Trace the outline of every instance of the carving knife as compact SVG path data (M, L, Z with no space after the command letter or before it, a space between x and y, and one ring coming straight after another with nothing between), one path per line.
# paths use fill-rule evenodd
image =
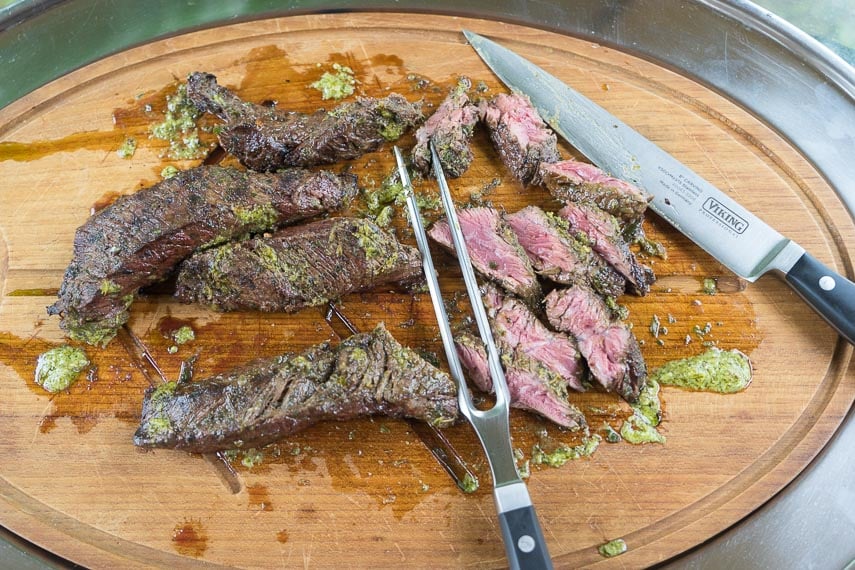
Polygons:
M519 476L514 460L509 428L509 413L510 397L500 360L465 244L450 192L432 142L430 146L434 173L440 188L440 193L457 255L479 331L487 352L489 369L496 395L496 404L488 410L479 410L472 401L455 347L430 250L409 175L399 148L394 147L400 178L407 201L409 221L422 257L424 271L451 374L458 384L458 398L461 411L473 427L486 453L494 484L494 498L507 557L511 569L547 570L553 568L542 531L526 486Z
M753 282L768 271L777 273L820 315L850 343L855 344L855 284L830 269L796 243L782 235L706 180L604 109L553 76L510 50L477 34L464 30L464 35L480 57L511 90L528 96L543 119L561 136L605 172L635 184L655 196L649 207L741 278Z

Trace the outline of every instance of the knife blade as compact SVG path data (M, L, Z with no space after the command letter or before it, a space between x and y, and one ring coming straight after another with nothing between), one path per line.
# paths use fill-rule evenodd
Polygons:
M798 244L782 235L716 187L609 112L547 72L510 50L480 35L464 30L465 37L488 67L513 91L526 95L544 120L561 136L605 172L635 184L653 195L651 209L736 274L751 283L767 272L777 272L820 315L850 343L855 344L855 284L823 264Z

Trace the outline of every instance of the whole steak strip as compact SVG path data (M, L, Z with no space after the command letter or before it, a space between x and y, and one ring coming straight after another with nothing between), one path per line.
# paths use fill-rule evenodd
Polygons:
M546 312L548 320L553 327L574 336L594 378L607 390L616 392L629 402L636 401L647 376L646 367L637 341L625 323L610 321L605 303L594 292L584 287L575 286L567 289L552 291L546 298Z
M538 319L525 304L510 296L505 296L495 287L488 285L484 289L483 299L494 334L501 351L508 353L518 351L558 375L571 388L577 391L585 391L582 381L585 372L585 367L575 341L566 335L549 329Z
M528 410L539 414L563 427L577 429L587 426L584 415L574 406L567 401L567 392L565 380L536 360L518 350L502 354L502 362L509 391L512 407ZM478 338L468 334L460 334L454 342L462 364L467 370L470 378L481 391L492 393L494 388L489 374L486 353Z
M237 369L196 382L167 383L147 391L144 398L140 425L134 437L134 444L143 447L171 448L201 453L238 448L260 447L323 421L343 421L375 414L419 419L437 426L447 426L457 420L458 408L455 383L446 375L400 344L380 325L373 332L354 335L333 348L327 342L296 355L291 354L255 361Z
M646 210L652 196L639 188L627 182L610 176L592 164L571 160L567 160L550 164L541 164L539 171L540 179L555 198L565 202L569 201L593 204L627 223L637 222Z
M520 182L526 185L534 181L538 173L538 167L541 162L555 162L560 160L557 147L557 137L548 127L535 110L527 96L516 94L510 95L500 94L487 101L482 101L479 105L482 118L488 127L491 139L503 162Z
M629 282L636 293L640 295L646 295L649 291L650 285L656 280L652 270L638 262L622 235L620 225L617 219L601 209L580 203L569 202L558 213L559 217L567 221L571 230L585 236L591 248L603 258Z
M218 134L218 138L223 148L248 168L258 171L273 171L284 167L328 164L355 158L379 148L386 141L394 141L423 118L419 107L396 93L381 99L359 98L354 102L343 104L330 111L319 110L310 115L294 112L282 112L275 109L242 101L234 93L218 84L215 76L207 73L196 72L187 77L187 95L199 110L214 114L225 122Z
M176 297L185 303L198 302L220 311L247 309L293 312L308 306L318 306L348 293L367 289L385 282L414 282L422 277L421 257L417 249L401 244L391 235L368 220L349 218L332 218L304 225L285 228L268 237L252 239L198 252L182 263L177 282Z
M177 264L197 249L222 243L244 234L266 230L280 224L299 220L342 207L356 192L355 176L292 169L273 174L259 174L212 166L203 166L181 172L153 186L120 198L113 204L91 217L76 231L73 257L60 288L58 301L47 310L49 314L62 313L61 326L71 338L93 344L107 344L129 317L128 309L138 289L164 279Z
M542 299L542 292L535 273L527 255L520 245L515 234L501 218L498 212L491 208L481 207L459 210L458 215L461 228L474 268L487 278L493 280L506 290L519 296L530 306L535 306ZM447 221L443 219L435 222L427 234L447 250L454 253L453 242Z
M431 175L431 157L429 142L433 141L445 174L452 178L458 178L468 169L473 159L473 154L469 144L480 116L478 109L470 100L467 92L472 83L467 77L462 77L443 102L416 132L416 144L412 152L414 166L425 175Z
M535 206L529 206L513 214L503 216L505 220L517 236L520 244L528 255L535 270L541 275L561 284L570 285L577 283L588 285L602 295L616 298L625 292L625 279L592 250L592 245L569 233L567 224L564 220L546 212Z

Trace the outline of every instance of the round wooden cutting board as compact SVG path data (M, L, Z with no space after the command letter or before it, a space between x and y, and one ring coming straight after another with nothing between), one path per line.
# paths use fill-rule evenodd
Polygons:
M161 376L135 356L145 346L165 379L176 379L182 360L198 353L197 379L260 356L272 355L339 338L316 308L291 315L219 314L173 301L168 283L146 292L134 305L128 331L104 349L85 347L96 369L66 392L50 396L32 381L37 355L64 340L55 317L46 316L71 255L74 232L97 207L158 181L166 164L188 169L199 161L172 162L148 130L163 117L165 98L190 71L210 71L248 101L276 101L279 108L307 111L330 105L310 85L336 62L354 69L358 95L379 96L395 91L431 110L461 74L471 78L480 97L504 90L459 34L463 27L495 38L594 99L837 270L850 275L855 228L833 191L793 147L743 110L699 84L646 61L585 41L495 22L413 14L338 14L291 17L237 24L174 37L117 54L61 78L0 111L0 475L0 525L73 562L96 567L225 565L243 567L502 567L505 563L485 461L472 431L464 424L443 432L482 484L474 494L462 493L409 423L385 418L320 425L262 451L264 460L250 467L172 451L139 452L132 443L143 391ZM779 280L769 276L748 287L651 213L645 225L649 236L665 244L668 259L645 257L660 279L647 297L623 297L649 367L705 350L704 342L749 353L756 376L747 391L730 396L663 389L665 445L602 444L593 455L556 468L533 466L528 486L558 566L644 566L673 557L738 521L788 483L823 446L852 404L855 382L849 365L851 350ZM424 352L441 352L429 297L383 286L370 293L345 297L338 306L363 331L383 321L400 342ZM460 204L477 194L510 212L529 204L556 209L545 189L521 187L503 167L482 130L474 138L475 164L452 187ZM528 459L533 445L546 439L571 444L579 439L516 409L512 414L514 445ZM627 407L609 395L595 392L572 396L596 433L606 420L617 426ZM347 164L365 188L376 188L392 170L391 146ZM453 259L436 252L448 301L465 309ZM197 338L172 353L164 333L177 323L191 323ZM601 558L596 546L623 537L629 550L617 558ZM128 137L138 141L136 153L126 160L115 152ZM701 292L703 278L719 278L719 293L713 296ZM649 330L654 314L667 327L656 339ZM400 208L395 222L403 240L411 242ZM430 182L421 182L420 192L435 193ZM398 144L412 146L411 134Z

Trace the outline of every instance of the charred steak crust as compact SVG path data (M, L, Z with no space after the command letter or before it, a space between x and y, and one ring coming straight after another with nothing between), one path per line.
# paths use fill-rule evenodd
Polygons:
M176 297L184 303L199 302L221 312L245 309L292 312L310 306L318 306L348 293L369 289L376 285L389 282L412 283L423 278L421 257L417 249L399 243L393 236L366 219L332 218L281 230L271 236L228 244L196 253L182 263L177 282Z
M150 448L170 448L201 453L238 448L260 447L323 421L342 421L375 414L418 419L442 427L454 423L458 417L457 387L449 376L425 361L411 350L402 346L380 325L373 332L354 335L335 347L325 343L296 355L290 354L256 361L231 371L197 382L167 383L147 391L144 398L140 425L134 436L134 445Z
M487 278L495 282L508 291L520 297L531 307L536 307L542 299L542 291L534 270L526 253L520 245L516 235L501 217L498 211L486 207L463 209L457 212L461 228L474 268ZM428 233L431 238L450 252L454 253L453 242L447 220L443 219L433 224Z
M538 169L541 162L555 162L560 160L557 145L557 138L538 114L527 97L519 94L500 94L487 101L482 101L479 105L482 119L486 123L492 141L503 162L517 179L525 185L537 181Z
M285 167L328 164L355 158L378 149L385 141L393 141L422 120L419 104L411 104L402 96L394 93L380 99L358 97L355 102L345 103L330 111L319 110L311 114L287 112L243 101L228 89L219 85L214 75L195 71L187 79L187 94L194 105L202 111L214 114L225 122L218 134L220 145L248 168L258 171L272 171Z
M467 91L471 88L471 81L465 77L461 77L457 84L435 111L415 133L416 143L412 152L413 165L424 175L428 176L432 174L429 142L433 142L445 174L452 178L458 178L468 169L473 159L473 155L470 144L479 116L478 108L470 101Z
M177 264L199 248L212 246L251 232L263 231L280 224L299 220L342 207L356 192L355 176L291 169L274 174L260 174L213 166L201 166L184 171L153 186L122 198L90 218L76 231L73 257L60 288L58 301L48 309L48 314L62 314L61 326L71 338L93 344L107 344L129 317L128 309L139 288L164 279Z

